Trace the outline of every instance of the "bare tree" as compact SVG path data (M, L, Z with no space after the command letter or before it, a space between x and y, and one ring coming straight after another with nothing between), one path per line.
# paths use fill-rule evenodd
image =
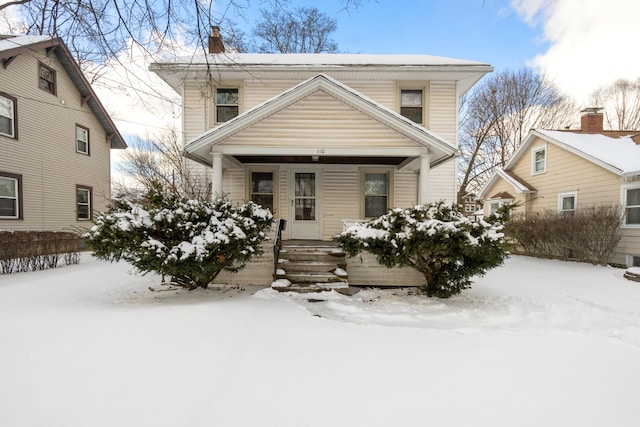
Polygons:
M598 89L591 96L591 102L593 106L604 107L607 127L612 130L640 130L640 77L634 81L630 81L625 79L619 79L609 86Z
M330 17L316 8L297 8L292 12L283 9L261 10L261 18L256 24L253 30L256 48L259 52L268 53L337 53L337 44L329 37L337 28L337 20Z
M576 110L572 100L565 96L550 82L543 76L528 68L524 68L514 72L509 70L495 73L484 80L460 103L459 143L461 153L460 162L459 193L461 197L470 191L476 191L483 185L497 167L503 167L528 133L531 128L562 128L570 124Z
M117 183L115 192L120 196L135 198L138 194L147 192L151 189L160 186L164 192L191 199L208 200L211 195L211 190L206 176L198 166L182 156L182 142L176 131L162 134L154 139L146 139L136 138L130 142L130 147L122 153L122 162L119 170L128 178L125 182Z

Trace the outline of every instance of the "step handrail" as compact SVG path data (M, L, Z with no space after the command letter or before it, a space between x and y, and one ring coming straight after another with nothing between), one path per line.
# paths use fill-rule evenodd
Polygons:
M280 252L282 247L282 231L286 229L286 219L278 219L276 227L275 240L273 249L274 255L274 261L273 280L275 281L277 277L278 264Z

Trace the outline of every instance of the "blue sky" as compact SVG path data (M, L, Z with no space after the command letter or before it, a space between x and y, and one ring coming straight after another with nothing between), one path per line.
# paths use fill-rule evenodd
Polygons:
M636 0L379 0L363 0L359 10L342 11L344 2L339 0L291 0L291 7L315 7L338 20L338 28L333 37L342 52L360 53L429 54L487 62L498 70L531 66L548 75L562 89L580 102L585 101L589 94L599 87L610 84L618 78L634 79L640 76L640 56L636 54L635 44L640 38L640 28L635 21L640 14L640 2ZM240 18L234 18L248 33L259 12L262 2L254 0L245 12L246 23Z

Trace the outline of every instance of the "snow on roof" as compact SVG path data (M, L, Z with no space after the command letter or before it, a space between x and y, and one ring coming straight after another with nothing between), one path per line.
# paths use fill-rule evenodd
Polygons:
M600 134L590 134L561 131L543 130L536 130L541 134L556 141L566 145L585 154L610 165L620 170L622 174L632 173L640 171L640 146L633 141L630 136L614 138Z
M265 54L243 53L225 53L227 54L201 55L193 57L179 57L166 61L178 63L211 63L237 65L269 65L274 66L281 65L285 66L300 65L333 66L356 65L429 66L458 65L469 66L489 66L488 64L479 62L438 56L424 55L378 54Z
M47 35L28 35L14 36L0 35L0 51L3 51L25 46L32 44L50 40L53 39Z

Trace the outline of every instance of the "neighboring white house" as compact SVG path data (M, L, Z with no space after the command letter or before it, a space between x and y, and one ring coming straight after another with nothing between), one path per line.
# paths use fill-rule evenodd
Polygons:
M70 230L75 227L86 226L92 219L92 211L107 209L110 197L110 149L126 149L125 142L61 39L47 36L0 36L0 166L0 229L19 230Z
M504 203L520 202L517 211L527 214L545 211L556 211L561 214L570 214L585 207L601 205L621 205L625 214L621 239L612 262L629 266L640 266L640 131L603 131L603 115L596 109L583 110L581 130L532 130L504 167L496 171L478 195L484 199L484 214L494 213Z
M208 168L214 196L224 194L232 200L254 200L271 209L276 217L288 220L284 239L329 240L344 229L344 223L376 217L395 207L406 207L435 200L456 201L457 114L459 98L493 68L485 63L424 55L304 54L244 54L219 52L155 63L150 67L182 96L185 155Z

